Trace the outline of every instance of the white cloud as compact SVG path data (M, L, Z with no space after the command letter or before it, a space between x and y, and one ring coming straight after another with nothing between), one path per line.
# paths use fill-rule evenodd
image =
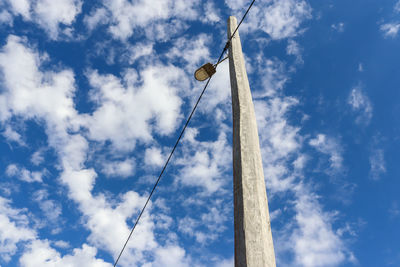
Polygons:
M258 70L258 72L265 78L261 80L262 86L260 87L264 90L260 91L253 92L254 98L269 97L280 94L285 84L289 79L287 75L284 63L276 59L266 59L261 55L257 57L257 60L254 65Z
M122 80L112 75L100 75L96 72L92 72L89 76L90 83L94 87L91 91L92 98L98 106L91 116L86 117L85 124L89 131L90 138L99 141L103 141L110 140L117 149L124 150L129 150L134 148L136 140L147 142L152 141L152 130L156 131L160 135L167 135L173 132L177 126L180 116L180 109L182 101L178 94L181 87L186 84L182 70L172 66L153 66L147 68L140 73L140 80L135 81L141 85L137 87L130 83L126 84L126 77Z
M71 247L71 245L67 242L62 240L58 240L58 241L53 242L54 246L57 246L55 247L66 249Z
M364 70L364 65L361 63L359 63L358 67L358 71L361 72L365 71Z
M0 55L0 64L4 77L4 84L7 90L1 95L7 98L6 106L2 108L11 111L16 115L22 115L26 118L31 118L47 116L56 125L63 127L67 127L66 123L69 118L74 117L76 113L73 102L74 82L74 77L72 71L68 70L64 70L60 72L40 72L38 68L43 59L25 44L25 40L15 36L11 35L7 38L7 43L2 49Z
M43 150L39 150L35 152L34 152L31 157L31 162L36 166L37 166L44 162Z
M144 29L144 33L147 39L154 41L162 42L166 42L176 37L180 36L183 32L187 30L189 26L185 20L177 19L173 19L169 21L162 20L157 23L151 23L147 25Z
M38 182L42 182L42 177L44 176L45 172L46 171L39 171L41 172L36 171L32 172L23 167L21 167L15 164L11 164L7 166L6 173L9 177L14 177L22 181L28 182L29 183Z
M105 5L110 11L112 15L112 26L110 26L110 31L114 36L122 39L126 39L133 34L133 29L137 26L144 26L150 22L159 19L166 19L169 14L168 1L162 0L156 2L142 1L134 3L127 1L121 1L105 2Z
M400 23L387 23L382 25L381 25L380 29L383 33L385 38L395 38L397 35L400 29Z
M332 24L331 27L334 30L340 33L343 32L344 32L345 26L346 25L342 22L340 22L336 24Z
M107 263L100 259L96 259L97 249L86 244L83 244L82 248L73 249L72 254L61 256L59 252L52 248L47 240L35 240L29 245L24 253L20 259L19 262L22 267L35 267L39 266L48 267L62 267L77 266L100 267L109 267L113 266L109 263Z
M142 265L144 267L162 267L166 266L187 267L192 266L192 265L189 260L190 259L187 259L185 254L185 250L178 246L172 245L171 244L170 246L159 248L154 251L154 258L155 258L153 262Z
M273 211L270 211L269 216L270 216L270 220L273 221L277 220L282 214L282 210L281 209L277 209Z
M210 43L210 37L204 34L201 34L191 39L183 37L177 39L167 55L171 59L183 59L187 65L187 69L193 70L193 71L202 65L206 63L205 61L210 59L210 55L209 48L208 44Z
M103 166L102 171L104 173L108 176L126 178L134 175L135 167L135 161L132 159L125 159L127 160L119 161L107 161L102 163Z
M243 0L233 0L229 1L225 1L225 3L230 9L234 10L238 10L242 9L246 7L247 1Z
M88 241L97 247L107 251L116 258L130 231L126 221L141 208L145 200L145 198L132 191L128 192L121 196L121 201L112 206L109 201L105 196L101 194L94 196L91 192L95 183L96 175L93 170L84 170L70 171L66 170L63 174L61 178L64 184L68 186L70 198L76 202L80 210L84 215L85 226L90 230ZM150 205L146 212L142 217L140 224L135 232L135 238L136 242L130 242L127 247L124 256L121 260L121 266L131 266L128 264L136 264L144 259L143 251L156 249L157 245L154 239L153 232L154 224L147 212L151 209Z
M205 16L202 20L203 23L215 23L220 21L221 20L220 16L219 11L213 2L206 2L204 5L204 12Z
M10 201L0 196L0 256L4 261L8 262L11 258L17 251L17 244L21 242L25 242L33 239L36 237L36 233L29 225L28 217L26 215L26 210L16 209L10 206Z
M104 8L99 8L97 9L89 15L85 15L84 21L89 31L91 31L96 27L99 25L108 23L107 10Z
M336 140L332 137L327 136L324 134L318 134L315 138L310 140L309 143L312 146L320 152L329 156L330 166L333 171L339 171L343 168L342 164L343 160L342 155L342 149L338 141Z
M153 44L151 43L146 43L142 44L135 44L134 46L130 47L129 64L133 64L135 62L140 58L152 55L153 51Z
M30 19L30 8L31 10L30 1L28 0L8 0L12 8L13 13L16 14L23 16L26 19Z
M183 184L187 186L203 186L209 193L213 193L219 189L222 185L218 178L222 173L218 170L218 166L215 164L206 151L201 152L197 152L186 164L182 164L183 168L182 172L179 176L179 181ZM189 166L189 161L191 163Z
M3 24L7 24L11 26L13 23L13 18L11 14L6 10L4 10L0 12L0 25Z
M61 25L71 26L76 17L81 11L82 1L80 0L60 0L56 1L50 0L38 0L33 8L35 13L35 17L38 24L47 31L49 37L53 39L57 39L61 31L60 26Z
M5 138L9 141L12 141L17 143L22 146L24 146L26 145L22 138L20 134L13 129L12 128L10 125L7 125L5 131L2 133Z
M292 38L302 33L303 31L300 27L303 21L311 18L311 8L307 2L303 0L263 0L255 4L252 11L253 15L247 18L248 22L246 23L244 28L248 27L251 30L261 30L267 33L272 39L277 40L287 38Z
M161 149L160 149L156 147L150 147L145 150L145 154L144 159L145 164L149 166L156 166L161 167L164 163L166 159L162 154Z
M185 186L202 188L206 194L212 194L219 190L220 192L226 182L223 175L230 163L231 158L230 151L230 147L227 143L226 133L221 131L218 138L219 139L214 142L201 141L195 140L199 130L192 128L187 128L184 139L182 143L186 144L183 150L183 154L180 158L175 160L175 164L181 167L179 176L176 177L177 182Z
M307 162L309 159L307 155L304 155L300 154L297 158L297 159L293 161L293 165L295 169L300 170L304 169L304 166L305 168Z
M373 114L373 110L371 102L368 97L362 90L361 86L357 86L351 90L350 94L348 98L348 103L357 114L356 122L360 124L369 124Z
M234 259L233 257L230 259L225 259L217 263L215 267L233 267L234 265Z
M82 2L81 0L59 0L55 1L49 0L38 0L34 1L22 0L9 0L12 11L15 15L21 15L26 20L36 23L47 32L48 36L52 39L58 39L61 34L70 37L72 29L71 26L75 20L76 16L81 12Z
M291 126L287 121L286 116L287 112L298 103L297 99L289 97L284 98L276 97L264 101L258 100L254 102L257 121L259 131L261 151L263 160L264 172L266 179L267 188L273 193L288 191L293 185L293 181L294 177L289 174L289 169L287 165L287 159L296 154L301 146L301 140L298 134L299 128Z
M161 229L166 230L170 229L173 225L174 221L173 218L164 214L159 213L155 215L155 224L157 229Z
M379 149L375 148L371 151L369 159L370 165L370 171L369 175L371 179L375 180L379 180L381 176L381 175L386 173L386 165L384 157L384 153L383 149Z
M217 198L215 201L216 206L212 207L208 207L204 212L192 215L187 215L183 218L179 219L178 230L182 233L190 237L195 238L195 241L203 246L210 242L220 238L221 234L226 230L226 223L228 223L229 213L233 211L222 204L221 200Z
M333 214L323 212L314 195L300 186L298 191L299 197L295 205L297 213L295 217L298 224L298 227L293 234L291 238L294 248L296 260L296 266L312 267L327 266L338 266L346 259L347 249L345 245L338 234L336 234L332 228L332 223L335 219Z
M60 203L50 199L47 191L43 189L36 191L33 195L33 200L37 202L44 216L40 218L42 218L47 221L44 225L48 225L52 229L52 233L54 234L58 233L62 230L60 225L62 212L62 207Z
M11 115L9 110L8 107L8 99L4 95L0 94L0 121L4 121L8 119L10 116Z
M296 57L296 63L301 64L305 63L304 62L302 56L302 49L297 42L293 40L289 40L288 43L286 50L286 51L288 55L292 55Z

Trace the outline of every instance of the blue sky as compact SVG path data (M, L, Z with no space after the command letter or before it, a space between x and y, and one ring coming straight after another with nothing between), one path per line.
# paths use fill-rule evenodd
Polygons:
M193 74L197 67L216 60L226 41L226 21L231 14L241 18L251 1L121 0L117 1L49 0L5 0L0 3L0 266L86 266L99 267L112 266L190 111L204 84L194 80ZM325 0L257 0L240 31L257 118L275 249L278 266L400 266L400 211L398 154L400 142L400 67L400 2L396 0ZM218 68L153 198L120 261L118 266L233 266L232 140L229 71L226 60Z

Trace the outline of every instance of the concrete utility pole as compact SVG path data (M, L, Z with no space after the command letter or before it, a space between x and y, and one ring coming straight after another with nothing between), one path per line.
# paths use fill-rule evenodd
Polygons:
M276 267L275 258L264 177L259 142L257 127L253 103L244 60L239 34L237 31L235 35L232 39L229 49L229 63L232 99L233 121L233 165L234 187L234 217L235 239L235 267ZM237 26L237 21L235 17L231 16L228 21L228 39L232 35Z

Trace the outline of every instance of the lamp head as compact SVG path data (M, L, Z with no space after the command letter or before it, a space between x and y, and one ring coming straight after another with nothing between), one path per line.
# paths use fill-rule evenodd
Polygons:
M209 78L214 74L216 73L216 69L214 65L210 63L206 63L198 69L196 70L194 75L196 80L201 81L203 81Z

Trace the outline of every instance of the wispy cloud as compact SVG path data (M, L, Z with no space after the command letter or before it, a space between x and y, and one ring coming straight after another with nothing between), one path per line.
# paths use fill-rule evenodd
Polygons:
M260 74L265 78L261 80L261 84L260 88L263 90L253 92L255 98L268 97L280 94L285 84L289 79L289 77L286 72L287 71L284 62L280 61L276 58L270 59L266 59L259 55L255 64L253 62L253 67L257 68Z
M370 153L369 161L370 163L370 173L369 175L371 179L375 180L379 180L381 176L382 175L386 173L386 165L384 157L384 150L379 148L373 148Z
M56 201L49 198L49 193L44 189L36 191L33 195L33 200L38 203L39 207L43 213L43 221L44 219L43 227L48 226L50 227L52 233L55 234L62 232L62 222L61 218L62 212L62 207L60 203Z
M383 33L386 38L395 38L397 35L400 29L400 23L392 22L394 23L388 23L381 25L380 29Z
M355 121L359 124L363 124L368 125L373 115L373 108L370 100L367 95L363 91L361 86L357 86L352 89L348 97L348 103L357 116Z
M135 167L135 163L134 159L128 159L130 158L123 160L110 161L106 161L106 160L102 162L102 172L106 174L109 177L117 177L126 178L134 175Z
M25 182L31 183L36 182L42 182L43 180L43 176L45 175L46 171L30 171L23 167L19 166L15 164L11 164L7 166L6 172L7 176L12 177L14 177Z
M32 154L31 159L32 165L33 163L36 167L37 166L44 162L45 159L43 154L45 150L41 149L37 151L36 151Z
M331 27L334 31L336 31L340 33L344 32L345 26L346 25L342 22L340 22L336 24L332 24Z
M400 22L398 21L393 21L387 23L381 24L380 29L383 34L385 38L396 38L400 29ZM400 1L397 1L394 6L393 9L394 13L399 13L400 11Z
M361 63L359 63L358 67L358 71L361 72L365 71L364 70L364 65Z
M9 125L7 125L6 128L2 134L6 139L10 141L15 142L20 145L22 146L26 146L25 142L23 140L21 135L17 132Z
M330 170L336 172L341 170L343 166L342 148L337 140L324 134L319 134L314 138L310 140L309 139L309 144L312 146L320 152L329 156L330 168Z
M299 44L295 41L293 40L289 40L288 43L286 50L286 51L288 55L292 55L296 57L296 63L301 64L305 63L304 62L302 56L302 49Z

